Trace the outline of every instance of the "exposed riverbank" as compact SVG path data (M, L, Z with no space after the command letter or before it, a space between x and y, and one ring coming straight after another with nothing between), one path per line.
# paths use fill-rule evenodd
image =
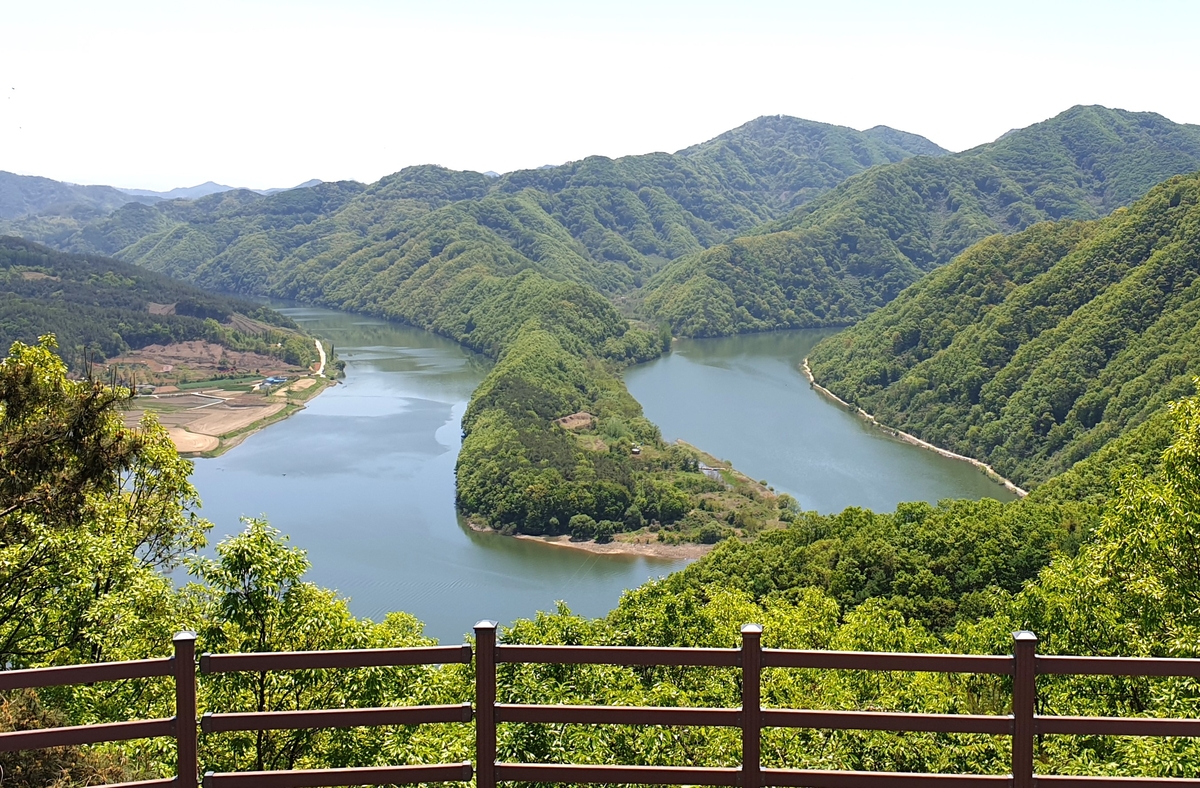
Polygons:
M190 457L216 457L238 445L249 436L304 409L307 403L337 382L324 377L300 377L272 390L248 391L248 385L214 381L213 388L183 392L175 391L137 397L125 415L126 422L134 426L144 414L151 411L166 428L179 454Z
M1025 497L1029 493L1001 475L989 465L973 458L955 453L932 444L900 430L880 423L874 415L843 400L829 390L817 383L810 369L806 356L800 368L815 391L855 413L865 421L889 435L899 440L930 451L947 458L965 462L983 471L988 477L1019 497Z
M611 542L601 543L591 540L577 540L568 535L542 536L523 534L505 535L515 539L605 555L624 555L677 560L687 560L701 558L713 549L714 545L690 543L670 544L657 541L657 534L639 532L631 534L617 534ZM467 526L479 533L499 533L490 528L467 520Z

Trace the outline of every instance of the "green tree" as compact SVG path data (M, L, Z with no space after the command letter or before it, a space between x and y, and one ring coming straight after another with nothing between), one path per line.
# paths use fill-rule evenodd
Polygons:
M65 363L54 354L55 340L48 335L36 347L14 342L9 357L0 362L0 663L26 665L58 661L93 661L123 650L131 633L146 625L149 608L161 610L171 584L159 571L173 567L183 554L203 545L206 524L191 511L198 499L188 480L192 464L179 458L164 429L149 419L136 428L124 426L118 407L130 394L92 381L69 380Z
M198 649L220 653L325 650L422 646L436 643L422 634L422 624L410 615L392 612L381 624L352 616L344 598L303 579L310 565L303 550L290 546L280 533L262 520L247 520L244 531L218 544L216 559L198 557L189 561L189 572L198 579L183 591L197 623ZM200 695L205 708L215 711L265 711L405 705L466 701L466 672L450 668L441 671L421 666L414 667L214 674L203 678ZM425 728L267 731L205 736L202 756L208 768L231 771L334 767L403 762L424 757L431 759L466 759L466 731Z

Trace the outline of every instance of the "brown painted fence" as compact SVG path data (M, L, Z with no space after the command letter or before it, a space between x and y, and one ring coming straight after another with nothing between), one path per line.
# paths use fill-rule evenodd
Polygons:
M205 733L291 729L315 729L476 721L476 768L469 763L205 774L203 788L304 788L476 781L477 788L492 788L502 782L743 786L808 786L815 788L983 787L1112 788L1138 785L1200 788L1200 779L1171 779L1035 776L1032 763L1036 735L1200 736L1200 720L1042 716L1035 713L1037 675L1176 676L1200 678L1200 659L1038 656L1033 633L1015 632L1012 655L954 655L761 649L761 626L745 625L740 649L542 646L497 644L495 622L477 624L475 653L470 646L200 656L199 673L450 664L476 662L476 703L459 705L205 714L199 725ZM764 769L759 761L762 728L792 728L993 734L1012 737L1012 772L1008 775L963 775ZM762 668L791 668L989 674L1013 676L1012 715L925 714L761 708L760 684ZM496 667L500 663L727 667L741 670L742 707L726 709L497 704ZM741 729L742 766L733 768L503 763L496 761L497 725L504 723L599 724L729 727ZM159 737L176 739L179 777L121 785L194 788L198 785L195 634L176 634L173 658L0 672L0 691L154 677L175 677L176 716L170 718L0 733L0 752Z

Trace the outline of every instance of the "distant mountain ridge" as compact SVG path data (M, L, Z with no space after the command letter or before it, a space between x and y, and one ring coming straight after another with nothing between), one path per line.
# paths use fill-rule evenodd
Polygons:
M159 191L125 188L117 189L125 194L144 197L155 197L166 200L173 199L186 199L191 200L220 192L237 190L242 187L234 187L218 184L212 181L207 182L191 187L179 187L166 191ZM264 195L272 194L293 189L307 188L323 183L318 179L311 179L296 186L290 187L261 190L248 190Z
M794 118L769 115L676 154L658 153L612 159L595 156L558 166L513 172L497 177L430 166L411 167L367 186L346 181L264 196L245 190L222 191L189 202L169 201L150 207L128 206L82 227L38 227L32 222L12 229L69 251L108 254L216 289L323 299L326 303L384 311L380 301L394 296L396 276L403 280L425 264L411 255L428 247L439 258L444 249L460 256L464 248L478 249L490 270L536 269L551 277L585 283L615 295L638 287L668 260L703 249L782 216L845 179L876 164L900 161L919 151L942 150L922 137L892 131L868 133ZM376 284L360 295L351 284L368 276L360 267L368 260Z
M106 214L119 207L132 201L150 202L143 197L132 196L112 187L99 185L86 186L67 183L36 176L24 176L0 170L0 220L10 220L46 212L71 212L76 215L91 216Z
M1166 178L1200 169L1200 126L1176 124L1157 114L1078 106L1042 123L1008 133L997 141L955 155L913 157L857 174L777 221L763 223L736 240L672 261L645 287L645 309L651 317L668 322L677 334L697 336L851 323L892 300L906 287L987 235L1020 231L1039 221L1068 218L1094 219L1133 201Z

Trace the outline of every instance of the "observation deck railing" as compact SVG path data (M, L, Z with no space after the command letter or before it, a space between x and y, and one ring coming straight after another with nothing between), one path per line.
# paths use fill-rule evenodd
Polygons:
M166 788L304 788L470 781L474 777L477 788L492 788L501 782L734 786L810 786L814 788L904 788L908 786L1046 788L1123 788L1134 785L1200 788L1200 778L1081 777L1034 774L1034 737L1049 735L1149 736L1199 737L1200 720L1187 719L1048 716L1036 714L1036 677L1042 675L1177 677L1200 678L1200 659L1040 656L1032 632L1015 632L1012 655L911 654L762 649L760 626L744 625L740 649L553 646L497 643L495 622L477 623L475 650L470 645L340 651L201 655L197 665L194 633L177 633L171 658L0 672L0 691L158 677L174 677L176 714L168 718L0 733L0 753L157 737L175 738L178 777L121 784L111 788ZM451 664L475 664L475 704L205 714L197 726L196 674ZM305 770L198 774L198 733L452 723L475 722L475 762ZM1012 714L1003 715L937 714L762 708L760 685L763 668L785 668L985 674L1012 676ZM973 775L762 768L761 737L763 728L788 728L984 734L1011 737L1011 774ZM736 669L741 673L742 704L737 708L638 707L497 703L497 664L717 667ZM740 728L741 767L590 765L497 762L497 727L505 723L604 724Z

